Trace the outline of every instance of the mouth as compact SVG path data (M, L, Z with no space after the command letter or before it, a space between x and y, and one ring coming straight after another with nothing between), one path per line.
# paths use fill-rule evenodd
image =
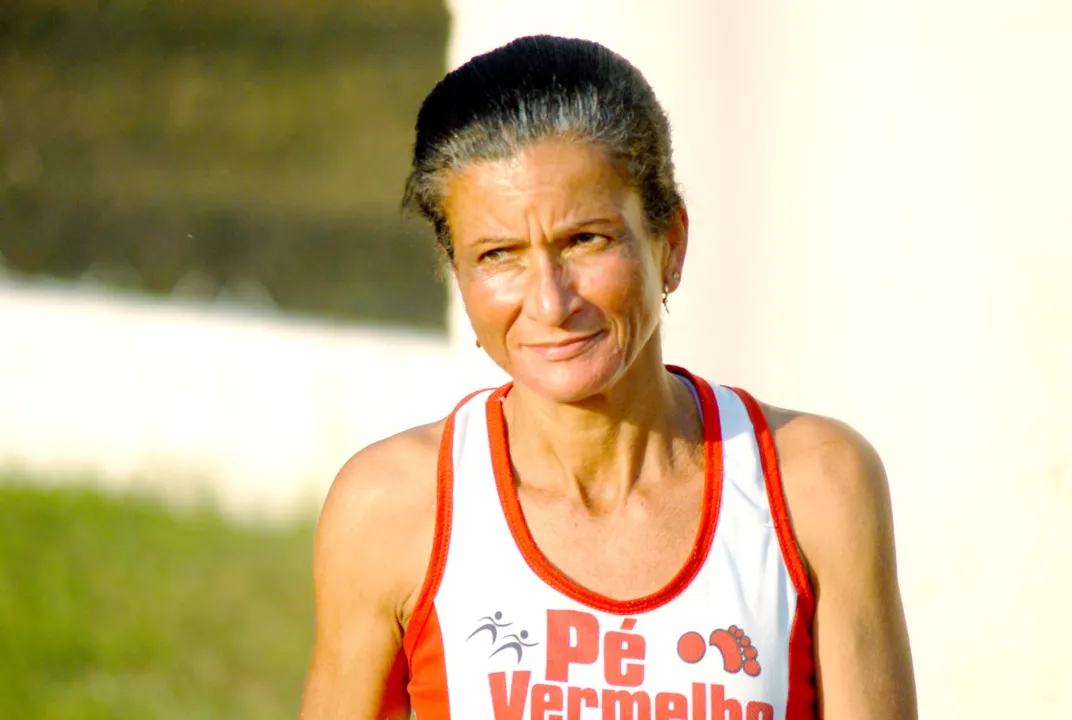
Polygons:
M572 359L584 353L599 339L606 333L605 329L590 334L568 338L558 341L543 343L528 343L527 348L542 356L547 361L560 361Z

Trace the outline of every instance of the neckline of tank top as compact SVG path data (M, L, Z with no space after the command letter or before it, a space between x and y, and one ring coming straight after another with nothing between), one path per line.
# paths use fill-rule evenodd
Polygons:
M713 543L721 501L722 487L722 435L717 401L713 388L706 382L683 368L667 365L667 370L686 381L698 402L703 426L705 455L704 488L700 521L689 555L675 574L662 588L642 597L624 600L613 598L590 589L571 579L550 562L537 545L525 519L516 490L516 482L511 463L502 402L513 384L508 383L493 391L486 401L489 442L494 478L502 509L514 542L526 563L541 580L564 595L590 608L620 615L627 615L648 612L668 603L681 594L693 581L705 563Z

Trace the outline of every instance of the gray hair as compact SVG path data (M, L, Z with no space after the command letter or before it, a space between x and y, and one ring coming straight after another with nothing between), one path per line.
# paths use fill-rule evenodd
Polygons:
M412 168L406 183L403 207L414 210L433 224L437 242L452 262L454 258L453 243L443 207L443 176L477 163L510 157L543 139L571 138L600 145L640 195L650 232L664 233L683 202L675 180L669 122L650 85L635 66L602 45L588 41L542 35L521 38L473 59L445 76L427 96L418 114Z

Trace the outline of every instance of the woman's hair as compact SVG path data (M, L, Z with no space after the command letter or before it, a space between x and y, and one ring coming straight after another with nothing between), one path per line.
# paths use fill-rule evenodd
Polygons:
M594 143L603 148L640 194L650 231L664 233L682 202L674 177L669 122L653 91L639 70L618 54L595 42L549 36L523 37L473 59L445 76L427 96L418 114L412 169L406 184L403 206L417 211L433 224L438 243L453 262L454 248L443 207L443 175L478 162L507 158L546 138L570 138Z

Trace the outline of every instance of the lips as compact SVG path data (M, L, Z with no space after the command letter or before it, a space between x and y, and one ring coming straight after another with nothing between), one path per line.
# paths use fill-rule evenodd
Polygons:
M600 331L592 334L574 337L548 343L530 343L526 347L549 361L560 361L572 359L584 353L599 339L604 335L605 331Z

